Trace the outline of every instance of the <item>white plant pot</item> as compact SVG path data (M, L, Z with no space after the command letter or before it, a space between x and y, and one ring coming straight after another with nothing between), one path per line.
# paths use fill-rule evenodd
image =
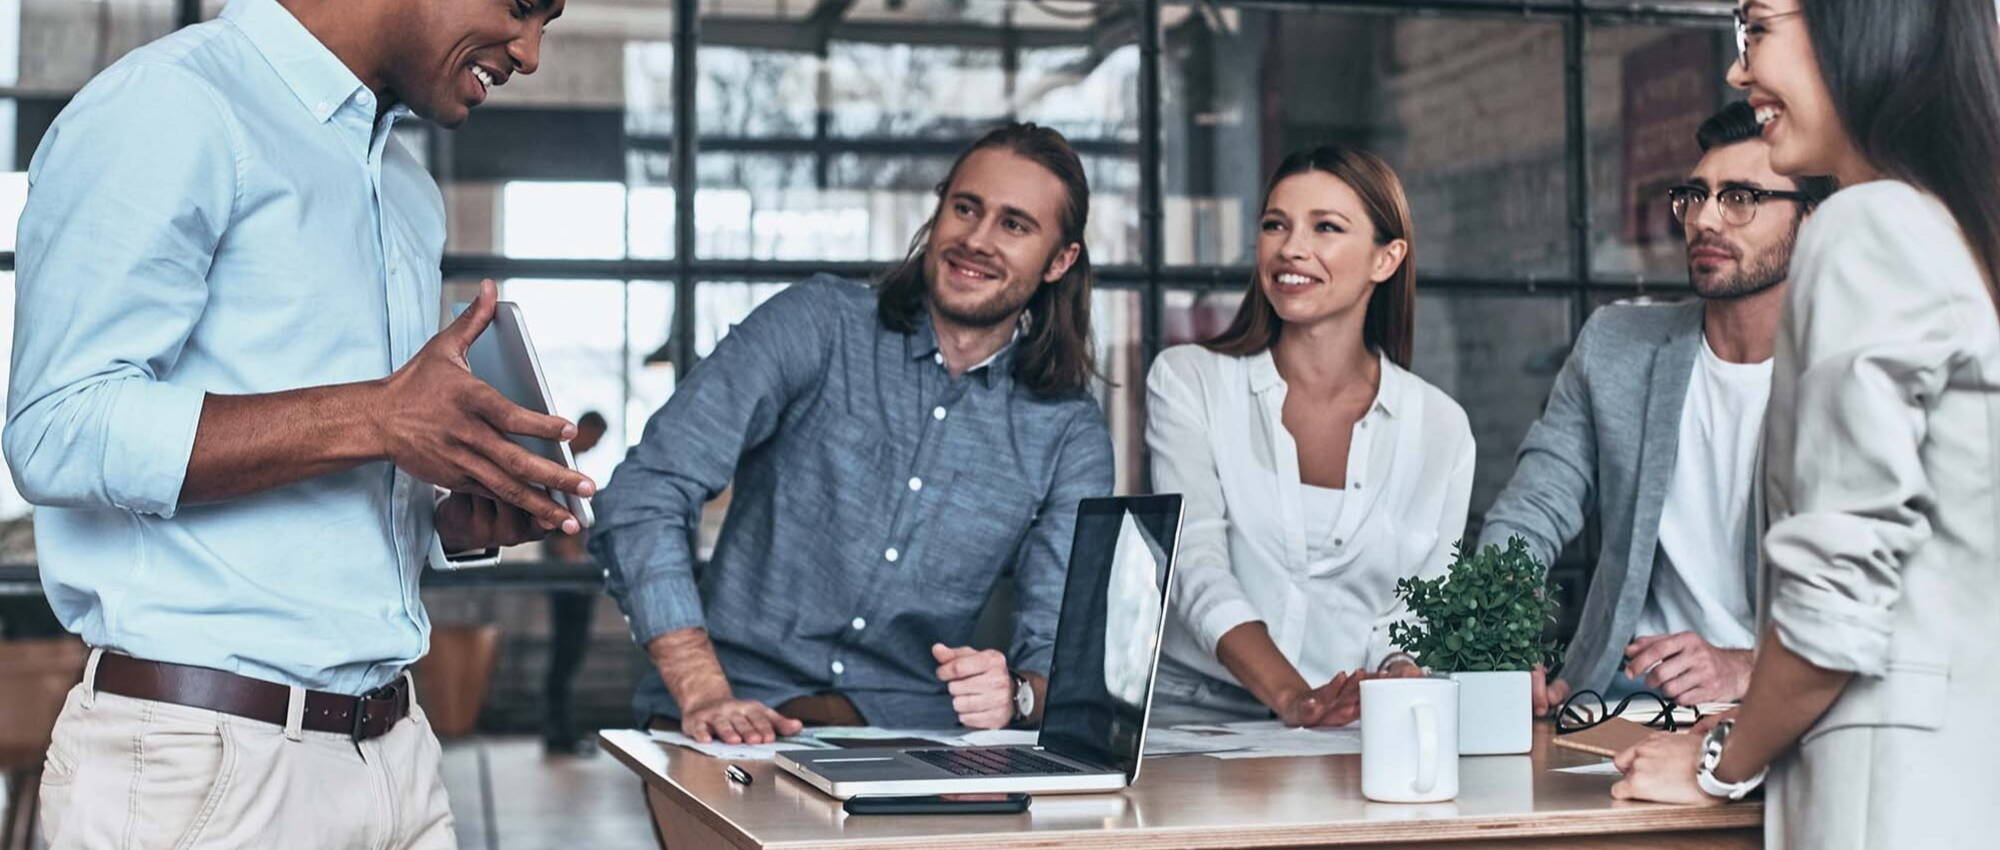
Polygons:
M1500 671L1496 672L1454 672L1449 677L1459 683L1459 745L1461 755L1527 754L1532 748L1532 714L1531 673L1527 671Z

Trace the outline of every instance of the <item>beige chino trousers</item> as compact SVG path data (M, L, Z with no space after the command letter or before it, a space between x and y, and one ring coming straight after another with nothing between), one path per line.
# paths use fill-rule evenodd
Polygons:
M384 735L357 744L344 735L294 729L217 712L99 692L82 683L71 690L55 726L40 788L43 834L51 850L154 848L276 848L280 850L456 850L454 825L440 771L440 748L423 712L412 700L411 714Z

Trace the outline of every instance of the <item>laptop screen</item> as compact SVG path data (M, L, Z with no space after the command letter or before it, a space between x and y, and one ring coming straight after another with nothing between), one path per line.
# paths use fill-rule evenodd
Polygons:
M1039 744L1049 751L1087 763L1119 768L1131 778L1138 769L1170 584L1172 560L1181 518L1180 495L1086 499L1080 503L1057 632Z

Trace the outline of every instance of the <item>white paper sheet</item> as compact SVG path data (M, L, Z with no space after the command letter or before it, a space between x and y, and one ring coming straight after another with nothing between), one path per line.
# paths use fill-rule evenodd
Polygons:
M1205 754L1220 759L1291 757L1357 753L1361 751L1359 724L1335 728L1289 728L1274 720L1210 724L1189 724L1149 732L1147 754L1168 754L1173 751Z
M1623 775L1611 761L1607 760L1602 763L1554 769L1550 772L1558 772L1582 775L1589 775L1622 777Z
M718 740L708 743L700 743L679 732L655 729L649 732L650 736L657 741L694 750L715 758L731 761L768 761L774 759L778 752L803 749L823 749L828 747L813 741L795 738L783 739L773 743L757 745L724 743Z

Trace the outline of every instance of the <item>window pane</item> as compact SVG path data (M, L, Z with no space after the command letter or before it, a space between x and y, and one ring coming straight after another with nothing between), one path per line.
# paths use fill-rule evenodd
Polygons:
M790 285L790 281L780 282L703 282L697 285L694 319L695 329L695 350L698 358L705 358L713 351L717 343L736 325L742 322L755 308Z
M764 18L818 15L817 7L730 1L706 5L700 66L699 255L720 258L892 261L904 255L911 237L936 206L934 189L959 151L996 123L1012 118L1039 121L1066 133L1078 147L1092 185L1092 215L1085 237L1096 263L1137 262L1137 49L1127 27L1091 28L1126 13L1122 6L1060 14L988 0L858 2L841 18L775 23Z
M1570 301L1562 297L1541 296L1424 294L1419 290L1412 370L1456 400L1467 414L1478 449L1470 511L1482 516L1513 473L1515 454L1530 425L1539 418L1570 341Z
M69 94L131 50L171 32L175 28L177 11L175 0L127 0L88 2L73 0L0 0L0 59L0 84L36 91Z
M1093 352L1105 381L1093 385L1107 421L1116 460L1116 494L1147 492L1144 435L1145 372L1146 362L1142 349L1143 331L1142 293L1134 289L1099 288L1092 292L1092 312Z
M673 254L673 197L670 165L674 68L671 3L569 0L561 20L549 25L542 43L540 69L498 88L461 128L437 133L438 154L428 162L446 198L449 228L447 253L561 259L671 258Z
M579 467L601 485L624 455L623 448L637 441L645 421L671 391L675 377L672 364L646 362L668 338L674 303L673 284L653 281L514 279L500 281L500 298L519 304L559 415L574 421L592 410L605 417L607 426L599 447L577 457ZM477 280L448 280L444 293L446 313L477 294Z
M29 506L14 487L11 473L0 478L0 563L15 563L25 560L32 560L31 532L23 532L28 534L27 558L16 557L20 554L16 547L14 521L27 516L30 510ZM0 352L11 356L15 300L15 273L11 271L0 271ZM0 397L5 397L11 372L10 368L0 372ZM0 471L5 471L5 459L0 457Z
M1163 132L1167 261L1182 264L1239 264L1251 261L1251 231L1267 174L1289 150L1327 142L1357 146L1382 155L1400 172L1414 212L1418 268L1426 273L1478 277L1561 276L1569 262L1564 124L1563 25L1559 22L1518 18L1414 16L1172 5L1163 8Z
M1687 271L1684 241L1665 199L1665 190L1687 176L1701 156L1695 132L1728 98L1724 70L1735 54L1728 31L1719 25L1711 28L1601 27L1591 29L1587 67L1592 180L1591 232L1593 273L1624 279L1686 281Z
M1201 342L1219 335L1233 320L1243 300L1243 290L1170 290L1163 293L1162 344L1168 346Z

